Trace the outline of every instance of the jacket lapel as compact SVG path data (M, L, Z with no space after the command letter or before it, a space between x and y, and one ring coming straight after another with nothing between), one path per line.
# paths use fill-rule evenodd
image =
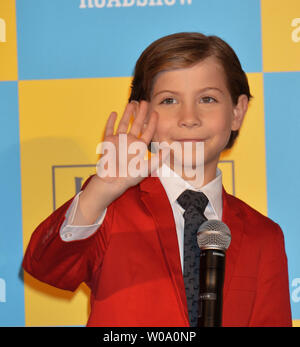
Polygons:
M238 257L241 247L241 243L243 238L244 232L244 223L243 219L242 214L235 198L228 194L227 194L223 186L222 196L223 200L223 213L222 220L229 228L231 232L231 242L229 247L226 253L226 267L223 294L224 299L226 298L232 277L233 277L234 271Z
M140 182L141 195L141 199L151 214L156 225L156 229L161 246L161 248L174 289L178 298L178 303L180 304L183 317L187 325L189 324L185 290L181 266L177 235L175 223L172 209L165 191L158 178L154 177L149 177Z
M172 209L165 191L158 178L154 177L149 177L140 182L141 195L141 199L152 216L156 225L156 229L161 246L161 248L174 289L178 298L178 301L181 306L183 317L187 325L189 325L186 297L179 252L176 228ZM228 194L223 187L222 193L223 205L223 213L222 220L229 228L231 232L231 242L226 254L226 268L223 294L224 300L226 298L240 250L240 246L244 235L244 224L242 214L235 198Z

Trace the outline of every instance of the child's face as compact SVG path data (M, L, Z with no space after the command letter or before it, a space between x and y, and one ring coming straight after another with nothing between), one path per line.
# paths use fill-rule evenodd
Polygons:
M179 69L163 72L158 75L154 84L149 109L150 112L154 110L159 114L158 121L153 141L161 142L166 141L170 144L174 141L179 141L182 143L185 141L204 141L204 162L206 166L213 166L215 171L221 152L227 144L230 136L231 130L238 130L242 123L244 115L247 109L248 99L246 95L241 95L236 106L233 103L229 91L226 84L225 75L222 67L213 56L208 58L189 68ZM195 157L193 161L195 164Z

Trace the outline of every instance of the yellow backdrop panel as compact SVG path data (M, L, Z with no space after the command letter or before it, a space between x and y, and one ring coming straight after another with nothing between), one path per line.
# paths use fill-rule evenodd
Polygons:
M0 3L0 56L1 60L0 67L0 81L13 80L18 80L17 63L17 54L16 31L16 23L15 4L15 0L1 0Z
M300 71L300 66L300 4L299 0L289 0L285 2L281 0L263 0L261 3L262 29L263 57L263 68L264 72L281 71Z
M29 238L36 226L48 215L53 211L52 190L52 165L67 165L90 164L96 163L96 145L102 138L102 133L105 122L110 112L114 110L121 113L127 101L130 78L117 78L107 79L98 79L19 81L20 119L21 162L24 250L28 243ZM26 325L31 326L42 325L84 325L87 320L87 313L88 290L84 286L74 295L41 283L25 273L25 308ZM57 207L74 195L73 185L70 185L70 173L73 177L84 175L88 177L90 173L94 173L95 169L91 168L88 173L74 167L73 171L56 169L58 191L57 194Z
M262 73L248 73L248 77L251 93L253 96L241 130L235 144L232 149L224 152L220 160L234 160L234 169L235 195L263 214L267 215L266 173L265 156L265 136L264 115L263 92L263 77ZM232 192L231 178L224 175L224 185L228 192Z

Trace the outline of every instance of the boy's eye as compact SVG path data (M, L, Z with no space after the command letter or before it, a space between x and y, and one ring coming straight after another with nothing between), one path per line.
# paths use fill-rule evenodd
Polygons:
M207 96L208 97L202 97L200 100L201 103L213 103L218 101L215 99L215 98Z
M163 104L173 104L177 103L176 99L172 98L166 98L160 103Z

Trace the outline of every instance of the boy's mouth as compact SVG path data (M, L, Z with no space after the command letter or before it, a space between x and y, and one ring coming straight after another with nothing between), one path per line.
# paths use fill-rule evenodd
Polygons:
M178 139L175 141L182 142L205 142L205 139L195 138L188 138L186 139Z

